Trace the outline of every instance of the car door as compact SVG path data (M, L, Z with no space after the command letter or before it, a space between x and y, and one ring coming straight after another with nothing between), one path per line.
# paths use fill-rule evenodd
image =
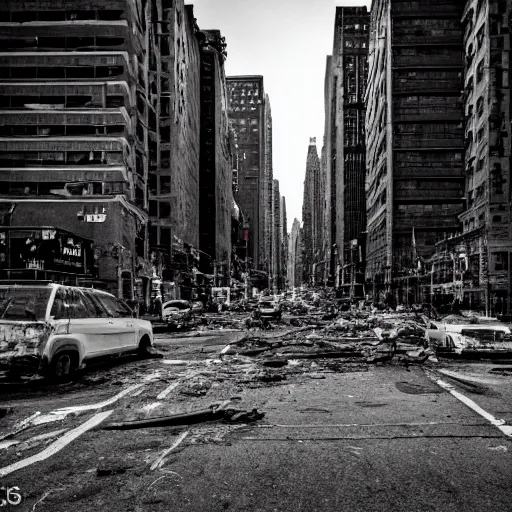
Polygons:
M106 340L108 336L108 318L106 312L96 311L93 304L89 303L80 290L66 287L59 287L56 293L50 314L61 327L58 331L67 333L80 339L84 350L84 358L94 357L101 355L105 352ZM113 326L111 327L112 335L114 331Z
M102 305L107 311L109 315L109 320L113 323L117 338L116 343L118 347L121 351L127 351L136 348L138 344L136 327L132 311L123 303L111 295L104 293L96 292L95 295L100 300Z

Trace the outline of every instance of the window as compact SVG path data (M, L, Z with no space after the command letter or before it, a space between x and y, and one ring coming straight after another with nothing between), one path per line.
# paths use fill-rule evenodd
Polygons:
M93 309L90 308L90 304L86 301L82 293L78 290L60 287L57 291L50 315L57 319L66 319L89 318L93 315Z
M480 117L482 115L484 103L484 99L483 96L480 96L477 101L476 108L477 112L477 116Z
M170 203L166 202L160 202L159 205L159 218L165 219L169 218L171 214L171 210Z
M484 59L483 59L478 63L477 67L476 78L476 82L478 83L483 79L484 75Z
M121 318L132 317L132 311L123 303L114 297L112 296L101 294L95 294L102 306L106 309L109 316L115 318Z
M163 194L167 194L171 192L171 177L169 176L160 176L160 193Z
M165 227L161 227L160 230L160 245L166 246L170 246L171 244L171 233L170 228Z
M484 40L485 30L485 23L478 31L476 36L477 40L478 49L480 49L482 45Z
M492 257L494 265L494 270L497 271L507 271L508 269L508 253L506 252L497 252L492 254Z

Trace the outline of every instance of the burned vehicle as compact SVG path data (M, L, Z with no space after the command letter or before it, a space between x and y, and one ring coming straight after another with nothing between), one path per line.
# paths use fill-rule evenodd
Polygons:
M167 324L168 328L180 328L188 325L192 319L192 306L190 302L186 300L171 300L166 302L162 306L162 321Z
M268 299L264 299L259 301L256 307L253 312L253 317L256 319L261 319L280 320L282 316L282 310L279 302Z
M0 375L23 374L39 374L61 378L69 377L74 371L85 366L91 359L138 351L145 354L153 344L152 323L134 317L131 309L111 294L99 290L52 284L40 285L0 285Z

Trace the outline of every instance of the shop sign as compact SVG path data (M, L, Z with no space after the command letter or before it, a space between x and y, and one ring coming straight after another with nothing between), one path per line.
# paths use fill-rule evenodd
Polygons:
M83 217L85 222L94 223L100 223L105 222L106 218L106 214L101 213L103 214L87 214Z

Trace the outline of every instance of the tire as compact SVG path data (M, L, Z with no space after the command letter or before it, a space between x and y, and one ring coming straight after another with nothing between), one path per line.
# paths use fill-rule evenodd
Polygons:
M145 335L146 336L143 336L139 343L138 350L138 352L139 356L143 357L147 357L151 355L151 342L149 337Z
M77 354L72 352L60 352L54 356L50 364L49 375L52 380L56 382L67 382L71 380L77 368Z

